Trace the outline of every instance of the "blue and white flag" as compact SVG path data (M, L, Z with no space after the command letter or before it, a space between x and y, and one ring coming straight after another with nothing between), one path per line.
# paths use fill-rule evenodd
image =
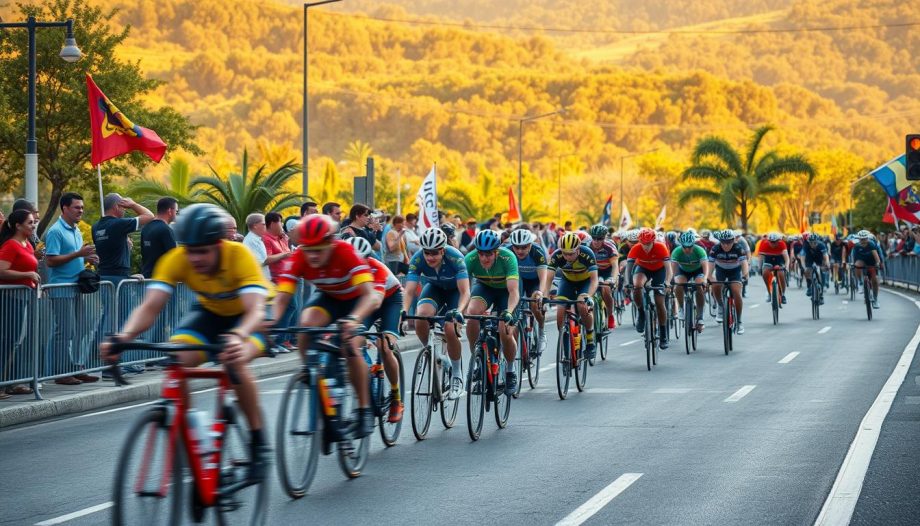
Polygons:
M600 223L605 226L609 227L611 222L612 200L612 193L608 198L603 209L602 216Z

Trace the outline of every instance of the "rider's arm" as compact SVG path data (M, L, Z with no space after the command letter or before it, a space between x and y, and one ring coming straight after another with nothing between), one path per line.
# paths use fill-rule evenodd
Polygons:
M509 294L507 309L510 312L514 313L520 300L520 285L518 279L512 279L507 279L506 284Z
M240 336L243 340L247 340L253 333L258 332L265 319L265 292L248 292L240 294L240 300L243 306L244 313L236 327L231 332Z
M141 334L154 324L158 316L168 302L171 295L170 293L162 290L148 288L146 292L144 300L141 305L136 308L125 323L120 333L125 340L132 340Z
M879 267L881 263L881 260L879 254L877 250L873 249L872 252L873 255L875 260L876 266Z
M457 279L457 287L460 294L457 310L461 312L466 312L467 307L470 300L470 279L465 277Z
M402 309L408 313L415 298L415 293L418 286L418 282L412 281L407 281L404 288L403 303Z
M590 272L590 280L588 290L586 294L589 297L593 297L596 292L598 285L599 280L598 276L598 272L596 269Z
M539 292L544 296L546 295L549 289L551 281L551 273L548 268L542 268L537 270L539 281Z

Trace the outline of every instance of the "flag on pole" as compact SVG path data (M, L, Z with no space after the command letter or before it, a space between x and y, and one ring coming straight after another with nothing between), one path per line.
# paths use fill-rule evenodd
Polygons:
M806 213L804 205L803 205L801 213L800 222L800 234L805 232L807 230Z
M835 212L831 217L831 232L833 236L837 235L839 231L837 221L837 216Z
M870 173L882 187L888 196L892 198L897 198L902 191L910 186L910 182L906 179L906 155L902 154L872 171Z
M891 201L889 200L886 206L885 212L883 213L882 222L896 225L897 228L897 220L894 214Z
M516 223L521 221L521 215L517 205L512 187L509 187L508 195L509 199L509 210L507 214L507 223Z
M419 224L422 232L430 228L434 228L439 226L438 217L438 211L436 187L436 165L433 166L429 173L425 178L418 192L416 199L416 203L419 208Z
M605 226L609 227L611 222L612 200L612 194L610 194L604 206L600 223Z
M627 230L632 226L633 222L626 206L624 202L621 217L619 223L619 229L623 230Z
M890 212L894 217L909 223L916 224L920 224L920 209L913 210L915 207L908 203L907 204L900 202L894 198L889 198L888 208L885 213Z
M140 151L155 162L159 162L165 154L167 146L154 131L137 125L127 118L101 91L88 73L86 77L88 96L92 141L91 162L95 167L108 160L132 151Z
M666 205L663 205L662 209L656 219L656 222L654 230L657 230L661 228L666 218Z

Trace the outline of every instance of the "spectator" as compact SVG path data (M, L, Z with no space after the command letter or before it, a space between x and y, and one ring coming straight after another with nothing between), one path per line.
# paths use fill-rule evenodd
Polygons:
M340 234L342 239L347 239L351 237L362 237L371 243L373 250L379 251L381 247L381 243L377 239L375 229L380 226L376 220L371 218L371 212L369 208L362 204L358 203L353 205L349 212L348 221L348 225L342 229Z
M572 221L565 221L564 225L564 229L567 233L568 232L572 231L572 225L573 225Z
M341 223L342 219L341 204L334 202L326 202L322 207L322 214L330 217L338 223Z
M297 247L296 234L297 236L297 226L301 218L297 216L289 216L284 219L282 223L284 232L288 239L289 248L292 250Z
M277 284L283 269L284 261L291 253L288 237L284 230L282 216L275 212L269 212L265 217L265 233L262 237L267 254L267 260L272 282ZM297 310L295 301L290 301L286 310L276 324L280 327L287 327L293 325ZM281 352L286 353L294 350L294 335L285 335L276 340L281 345L277 349Z
M459 243L459 248L464 254L469 252L473 247L473 243L476 233L476 227L477 223L474 218L469 218L466 223L466 228L461 233Z
M5 216L1 208L0 211L0 225L2 225L5 221Z
M307 215L317 214L318 210L318 206L316 202L311 200L307 200L301 205L300 210L300 216L301 218Z
M243 243L251 252L260 266L267 282L271 280L271 275L269 267L268 255L263 238L267 231L266 226L265 215L258 213L252 213L247 216L246 220L246 224L248 232L244 238Z
M383 254L383 258L384 262L395 275L405 275L408 271L408 263L409 259L406 241L406 231L405 218L400 215L395 215L392 220L391 227L387 232L385 236L385 244Z
M45 249L44 245L39 239L34 230L29 240L34 250L34 254L38 261L38 270L43 282L46 281L48 273L47 265L45 261ZM15 201L11 211L22 210L27 210L32 213L36 228L40 220L40 213L36 206L31 201L21 198Z
M77 225L84 213L83 197L75 192L64 193L59 202L61 214L57 221L49 228L45 236L47 260L50 284L75 284L86 262L98 264L99 260L94 244L84 245L82 234ZM51 339L45 354L45 375L56 375L63 366L55 367L56 354L67 351L71 362L78 370L84 368L88 355L88 345L81 345L84 334L78 334L77 327L84 328L88 325L84 320L82 300L75 287L51 288L48 293L54 320ZM58 378L54 382L63 385L78 385L84 382L96 382L99 378L81 373L74 376Z
M228 214L226 215L227 223L226 239L230 241L237 242L242 242L244 238L238 232L238 227L235 218Z
M418 216L413 213L406 214L405 231L406 229L405 237L407 254L408 254L410 258L421 249L420 242L420 235L417 228Z
M117 286L119 282L129 277L131 273L130 252L128 244L128 235L139 230L153 220L154 216L148 209L128 198L124 198L116 193L109 193L103 199L104 215L92 227L92 236L99 258L98 271L102 280L111 282ZM137 217L125 218L125 209L129 209L136 213Z
M31 211L24 209L12 210L9 217L0 223L0 285L21 285L34 289L39 285L38 264L30 239L34 233L36 222ZM4 312L0 319L0 358L3 358L0 373L0 382L27 375L21 366L18 373L15 369L15 358L25 341L28 300L23 296L13 295L3 300ZM0 387L0 399L8 398L11 394L32 394L32 389L25 385L19 384L8 388Z
M142 261L141 272L145 279L150 279L157 262L165 253L177 246L174 232L169 225L176 220L179 210L179 206L176 199L169 197L163 197L157 203L157 216L141 230L141 253Z

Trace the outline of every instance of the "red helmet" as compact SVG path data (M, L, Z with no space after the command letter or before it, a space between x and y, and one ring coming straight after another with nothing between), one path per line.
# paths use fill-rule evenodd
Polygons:
M590 236L588 232L580 230L576 232L577 237L578 236L582 243L586 243L590 240Z
M643 228L639 231L638 238L638 242L641 244L646 244L651 243L655 241L657 237L655 231L649 228Z
M317 214L312 214L304 217L298 226L298 243L307 246L314 246L319 245L327 241L331 238L333 232L330 224L330 220L325 216Z

